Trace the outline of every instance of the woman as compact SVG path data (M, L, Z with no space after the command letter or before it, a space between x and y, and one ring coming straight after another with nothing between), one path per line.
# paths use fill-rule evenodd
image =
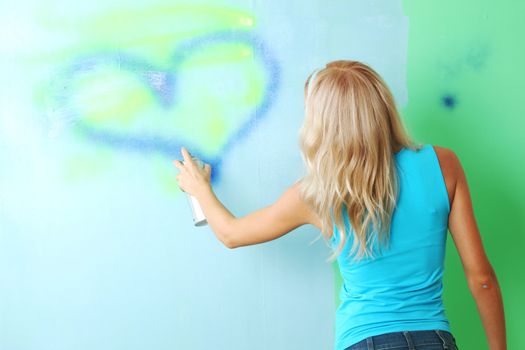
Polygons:
M309 76L305 84L305 120L299 136L301 153L307 168L306 175L287 189L275 203L240 218L234 217L214 195L210 182L211 169L207 163L202 171L193 163L187 149L181 149L185 162L173 161L180 172L177 176L179 188L197 198L214 233L229 249L273 240L304 224L311 224L317 227L334 252L330 260L337 258L343 281L340 294L341 302L336 314L336 350L379 349L457 349L442 302L442 280L447 228L451 234L460 256L471 292L476 302L491 350L506 349L505 323L501 293L495 273L485 253L475 219L465 173L455 153L449 149L428 144L418 146L412 142L404 129L391 94L381 77L370 67L355 61L334 61Z

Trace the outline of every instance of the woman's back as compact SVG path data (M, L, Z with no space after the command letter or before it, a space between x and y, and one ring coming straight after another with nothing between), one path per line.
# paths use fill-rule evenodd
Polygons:
M375 244L374 258L365 258L357 263L347 256L353 242L350 234L343 250L337 258L343 281L340 293L340 304L336 316L336 350L343 349L368 337L385 333L409 330L421 330L436 329L449 331L449 324L445 314L441 297L443 288L442 281L447 232L448 217L450 210L449 196L438 156L432 145L427 144L417 151L404 148L394 156L399 177L399 194L396 207L392 217L389 246L381 249ZM334 249L340 241L337 229L334 224L332 242ZM350 227L347 215L344 211L345 226Z

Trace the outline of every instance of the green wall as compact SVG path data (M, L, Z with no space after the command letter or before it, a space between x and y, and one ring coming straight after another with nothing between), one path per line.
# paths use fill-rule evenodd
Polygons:
M525 106L523 102L522 87L525 80L525 45L522 37L525 32L525 1L420 1L404 0L404 10L409 19L409 28L407 65L408 105L400 111L408 128L414 139L453 149L461 160L468 180L476 218L487 254L498 276L504 299L509 349L525 349L525 304L522 299L525 294L525 258L523 254L525 226L525 184L523 177L525 170ZM448 238L444 285L444 301L447 314L460 349L489 349L474 301L469 291L458 253L449 234ZM337 292L342 281L339 277L335 286Z

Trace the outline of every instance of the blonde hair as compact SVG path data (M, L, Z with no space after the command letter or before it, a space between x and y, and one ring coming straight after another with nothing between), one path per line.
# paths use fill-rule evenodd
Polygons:
M383 79L370 67L357 61L339 60L328 63L323 69L314 71L307 79L305 85L305 120L299 132L299 144L303 160L306 165L306 173L299 181L299 190L302 198L321 220L321 234L327 240L331 238L329 229L332 225L332 209L340 240L337 250L327 259L332 262L341 252L347 239L342 211L345 206L352 229L353 242L350 252L358 260L372 255L372 243L376 238L379 243L387 244L389 240L391 218L396 204L399 184L395 167L394 150L404 148L419 149L423 147L412 142L401 121L392 95ZM373 230L368 234L369 225L373 224Z

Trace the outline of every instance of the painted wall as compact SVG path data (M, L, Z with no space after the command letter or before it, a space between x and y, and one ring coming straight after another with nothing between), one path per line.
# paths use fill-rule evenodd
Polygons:
M0 277L0 349L128 349L324 349L332 347L335 309L333 267L325 261L330 252L321 239L310 245L319 233L311 226L301 228L277 241L230 251L218 241L208 227L194 227L187 199L177 186L172 159L180 157L180 145L212 165L214 191L237 217L268 205L301 176L303 169L297 145L297 134L303 118L303 83L313 68L340 57L354 57L371 62L387 77L400 101L406 101L406 65L407 23L399 1L367 4L340 1L327 7L323 2L185 1L107 1L75 2L55 0L46 2L26 1L3 3L0 18L2 74L0 120Z
M513 218L523 211L522 166L515 161L524 155L517 83L523 80L523 45L511 39L511 34L524 29L518 21L521 5L498 6L485 3L455 9L456 4L420 4L414 1L307 1L123 1L79 3L56 0L46 2L26 1L0 5L0 165L0 349L209 349L324 349L332 347L335 309L340 281L335 266L325 262L330 252L321 240L311 243L319 234L312 226L302 227L274 242L232 250L223 247L208 227L194 228L186 196L178 189L171 160L180 157L180 145L212 165L212 182L218 197L238 217L270 204L304 172L296 140L303 116L303 84L309 72L331 60L345 58L367 62L386 79L416 139L453 148L464 159L481 231L504 290L508 314L510 349L525 344L516 328L524 323L518 297L523 291L523 277L516 274L522 240L523 222ZM485 349L480 325L453 246L449 246L446 271L445 304L461 348ZM496 129L502 134L481 139Z

